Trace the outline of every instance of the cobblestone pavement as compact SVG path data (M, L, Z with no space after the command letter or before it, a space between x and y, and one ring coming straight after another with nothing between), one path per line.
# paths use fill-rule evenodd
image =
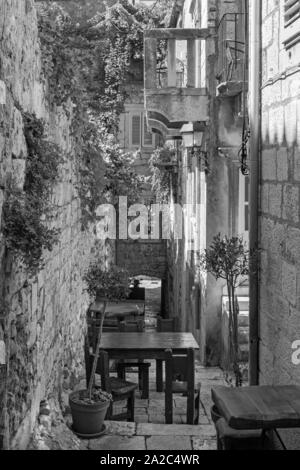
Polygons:
M173 402L173 425L166 425L164 414L165 410L164 393L156 393L155 361L151 361L149 382L150 394L149 400L141 399L140 392L136 392L135 411L135 423L106 421L106 430L104 435L98 439L88 440L79 439L71 430L72 419L70 415L62 416L59 406L54 400L50 407L49 416L43 415L39 417L39 425L36 430L32 445L32 449L95 450L191 450L209 450L216 449L216 442L215 429L210 417L211 399L211 387L224 383L223 372L218 368L205 368L196 362L195 371L196 383L201 383L201 393L200 416L198 425L186 425L186 414L187 398L179 395L174 395ZM148 280L145 284L146 288L146 330L152 330L156 328L156 318L160 308L160 282ZM138 374L128 373L126 379L136 383ZM122 411L126 402L114 406L115 412ZM85 379L79 387L85 388Z
M164 424L164 394L155 392L155 366L151 367L150 378L150 400L142 400L138 395L135 405L135 423L121 422L106 422L106 434L98 439L87 441L81 441L81 446L88 450L198 450L216 450L216 444L215 429L210 416L210 409L212 405L210 393L212 386L224 384L222 371L217 368L205 368L196 364L196 380L201 382L201 400L199 425L186 425L186 397L174 396L173 418L174 424L170 425ZM128 373L128 380L133 379Z
M135 403L135 423L121 422L106 422L106 434L98 439L87 441L81 441L81 447L92 450L209 450L216 449L216 442L215 429L210 417L211 399L211 388L216 385L224 384L223 373L219 368L205 368L196 363L195 373L196 383L201 382L201 399L199 425L186 425L186 414L187 398L179 395L174 397L173 404L173 425L165 425L164 409L165 411L164 393L156 393L155 361L151 361L150 376L150 395L149 400L142 400L138 391ZM146 288L146 305L145 314L146 330L150 331L156 328L156 318L160 309L160 282L153 280L141 281L141 286ZM136 374L127 373L127 379L136 382L137 378ZM122 411L124 404L114 408L116 412Z

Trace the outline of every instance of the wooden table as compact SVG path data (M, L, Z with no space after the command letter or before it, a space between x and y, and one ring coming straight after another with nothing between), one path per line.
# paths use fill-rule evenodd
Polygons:
M191 372L191 378L188 382L187 413L188 422L193 423L194 405L194 351L200 348L192 334L188 333L178 333L172 332L166 333L148 332L146 333L103 333L101 341L101 348L107 351L111 359L163 359L166 363L166 376L165 399L165 416L167 424L171 424L173 420L172 380L172 362L169 358L168 352L170 351L175 355L187 355L189 350L193 351L188 368Z
M212 388L212 398L220 413L226 420L229 426L235 429L242 430L246 430L262 429L263 431L270 430L275 430L279 428L300 428L300 386L290 385L285 386L257 386L236 388L232 388L221 386Z
M127 316L134 315L143 315L145 307L145 302L141 300L125 300L127 301L113 302L108 302L106 307L106 311L105 318L117 318L120 320L125 320ZM88 308L92 312L99 313L99 314L103 312L104 305L103 301L96 301Z

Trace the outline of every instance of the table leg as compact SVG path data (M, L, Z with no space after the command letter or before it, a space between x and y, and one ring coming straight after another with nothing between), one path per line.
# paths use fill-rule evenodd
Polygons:
M172 424L173 422L173 408L172 385L172 351L167 349L166 354L166 358L165 363L166 373L165 396L165 418L166 424Z
M160 393L164 392L163 391L163 360L159 359L157 359L156 362L156 391Z
M195 406L195 353L193 349L189 349L187 355L187 412L187 424L194 424Z

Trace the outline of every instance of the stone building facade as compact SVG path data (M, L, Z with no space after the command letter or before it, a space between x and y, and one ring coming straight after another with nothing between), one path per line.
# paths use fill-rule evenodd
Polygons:
M243 128L246 124L246 111L244 101L247 91L246 35L246 3L241 1L189 0L177 0L174 5L171 28L159 33L154 30L145 36L146 71L145 76L145 102L149 125L163 133L166 139L182 140L182 147L178 146L178 174L176 195L171 202L185 206L183 238L177 241L175 235L169 245L169 292L170 314L180 317L181 330L192 331L200 344L200 356L203 363L210 365L219 364L228 349L224 304L226 293L224 283L215 281L211 275L202 276L199 267L199 253L208 246L217 233L232 235L241 234L248 240L248 207L247 194L248 180L240 171L240 151L243 139ZM164 34L168 42L168 77L166 86L158 90L155 80L154 60L155 40L161 39ZM247 298L248 291L245 285L239 294ZM178 84L178 63L181 67L181 80ZM189 249L191 239L197 243Z
M300 70L299 66L300 48L300 3L295 14L289 15L287 2L276 0L261 3L261 73L262 79L260 96L261 106L261 129L259 221L259 240L262 249L258 307L259 317L259 384L300 384L300 366L292 362L293 342L300 340L300 198ZM293 450L300 447L300 433L294 430L290 433L283 433L283 437Z
M45 254L45 267L36 276L30 276L9 255L5 248L3 236L1 234L0 349L0 367L1 371L0 390L0 407L1 411L0 426L1 446L8 448L25 448L38 415L41 401L51 396L66 403L69 390L74 388L83 373L83 343L85 324L85 313L88 303L88 297L83 291L84 287L82 277L94 250L94 233L82 231L80 204L76 189L76 174L74 164L76 153L72 138L69 119L61 107L49 112L46 97L46 87L41 75L41 56L38 37L37 16L33 0L2 0L0 4L0 27L1 33L0 56L0 214L5 199L8 179L12 174L21 189L24 182L25 163L27 152L20 109L32 113L45 120L49 139L57 143L63 152L69 156L61 167L59 182L53 190L53 200L57 209L54 226L61 229L60 241L53 251ZM105 247L100 245L99 249L108 263L112 255L105 252Z

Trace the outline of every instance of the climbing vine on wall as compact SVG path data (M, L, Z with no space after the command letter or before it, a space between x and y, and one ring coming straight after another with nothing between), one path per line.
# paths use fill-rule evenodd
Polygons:
M177 172L177 168L176 149L165 146L165 147L156 149L152 155L150 161L150 168L152 176L151 180L152 184L152 188L156 196L157 202L162 203L169 203L170 201L171 187L175 188L177 184L175 184Z
M111 202L118 195L127 195L130 200L136 200L143 185L143 178L139 177L132 168L132 158L123 152L117 141L119 115L123 110L126 97L126 87L133 64L143 60L143 33L145 28L162 26L165 18L166 5L149 9L145 7L136 8L126 0L121 0L111 7L106 6L105 10L95 14L95 9L99 2L86 2L92 15L88 19L86 14L82 18L82 2L75 0L71 2L41 2L39 6L39 33L41 44L43 63L43 72L48 89L50 105L63 106L68 113L71 101L73 106L72 117L73 136L76 142L77 154L79 158L77 165L80 183L78 188L83 216L83 225L87 226L94 219L97 206L105 197Z
M51 201L52 189L59 177L59 166L63 161L61 151L58 146L48 140L46 135L44 122L36 118L36 116L28 113L23 113L24 132L28 153L26 161L25 178L23 190L19 189L12 178L9 185L7 198L4 205L4 227L3 231L8 249L23 262L27 269L33 273L43 265L43 249L51 251L58 240L59 231L48 226L52 216L53 205Z

